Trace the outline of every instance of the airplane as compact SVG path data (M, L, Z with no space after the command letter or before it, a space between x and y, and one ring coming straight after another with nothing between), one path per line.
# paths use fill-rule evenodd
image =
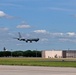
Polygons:
M39 38L28 38L30 39L22 38L22 37L20 33L21 32L18 32L19 36L18 38L13 38L18 40L21 41L25 41L27 44L28 42L32 43L32 41L38 42L39 40Z

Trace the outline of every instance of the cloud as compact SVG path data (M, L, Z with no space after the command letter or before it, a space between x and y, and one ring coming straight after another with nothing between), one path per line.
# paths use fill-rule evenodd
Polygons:
M7 0L6 2L19 2L19 1L22 2L23 1L23 2L36 1L36 2L46 1L46 0ZM47 1L48 1L48 0Z
M41 38L41 41L45 42L43 41L53 40L57 40L61 42L73 42L71 43L75 42L76 44L76 33L74 32L65 32L67 33L59 32L51 32L44 30L36 30L34 31L36 34L37 35ZM44 38L45 38L45 39L44 40Z
M65 34L68 34L66 35L72 36L76 36L76 33L74 32L69 32Z
M76 14L71 14L73 15L69 15L76 18Z
M2 11L0 11L0 17L5 17L7 15Z
M51 10L60 11L75 11L71 9L60 8L54 7L47 7Z
M45 38L42 38L41 41L44 41L42 42L47 41L49 40Z
M65 36L64 35L64 33L58 32L50 32L46 30L35 30L34 33L38 34L42 37L53 38L57 38Z
M18 25L17 28L30 28L32 26L28 25L22 24L24 25Z
M48 33L46 30L36 30L33 32L37 33L41 33L45 34Z
M46 34L43 36L48 35L50 35L50 37L54 37L65 38L63 37L67 38L76 37L76 33L74 32L65 32L67 33L59 32L51 32L44 30L35 30L34 33L42 34Z
M0 31L8 31L9 29L10 28L2 27L1 26Z
M74 32L68 32L64 33L59 33L55 35L52 35L53 37L62 42L69 42L76 43L76 33ZM55 34L54 32L53 34Z
M11 19L15 17L9 15L2 11L0 11L0 18L8 18Z
M54 33L50 33L51 36L56 36L54 37L59 36L63 36L64 34L65 33L60 33L56 32Z
M72 39L66 38L61 38L63 39L59 39L59 41L64 42L69 42L76 43L76 39Z
M64 33L60 32L56 32L54 33L50 33L51 37L55 37L56 39L56 37L61 38L75 38L76 37L76 33L74 32L68 32Z
M18 46L22 46L24 44L15 44Z
M9 3L0 3L0 6L7 6L18 7L22 7L22 5L20 5Z

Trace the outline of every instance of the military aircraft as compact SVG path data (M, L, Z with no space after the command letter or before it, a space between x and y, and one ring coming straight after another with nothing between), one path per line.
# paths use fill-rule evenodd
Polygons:
M32 41L36 41L35 42L39 41L39 38L31 38L25 39L27 38L22 38L21 34L19 33L21 32L18 32L19 36L18 38L13 38L18 40L21 41L25 41L27 44L28 42L32 43Z

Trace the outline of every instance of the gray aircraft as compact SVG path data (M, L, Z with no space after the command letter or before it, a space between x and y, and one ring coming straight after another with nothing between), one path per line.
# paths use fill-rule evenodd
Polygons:
M32 41L38 42L39 40L39 38L31 38L25 39L27 38L22 38L21 34L20 33L19 31L18 35L19 33L19 37L17 38L13 38L18 40L21 41L25 41L27 44L28 42L32 43Z

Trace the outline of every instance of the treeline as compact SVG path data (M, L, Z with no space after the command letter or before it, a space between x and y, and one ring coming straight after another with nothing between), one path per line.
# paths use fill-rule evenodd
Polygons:
M9 51L0 51L0 57L41 57L41 51L35 51L37 50L30 51L32 50L29 50L25 51L11 51L13 52Z

